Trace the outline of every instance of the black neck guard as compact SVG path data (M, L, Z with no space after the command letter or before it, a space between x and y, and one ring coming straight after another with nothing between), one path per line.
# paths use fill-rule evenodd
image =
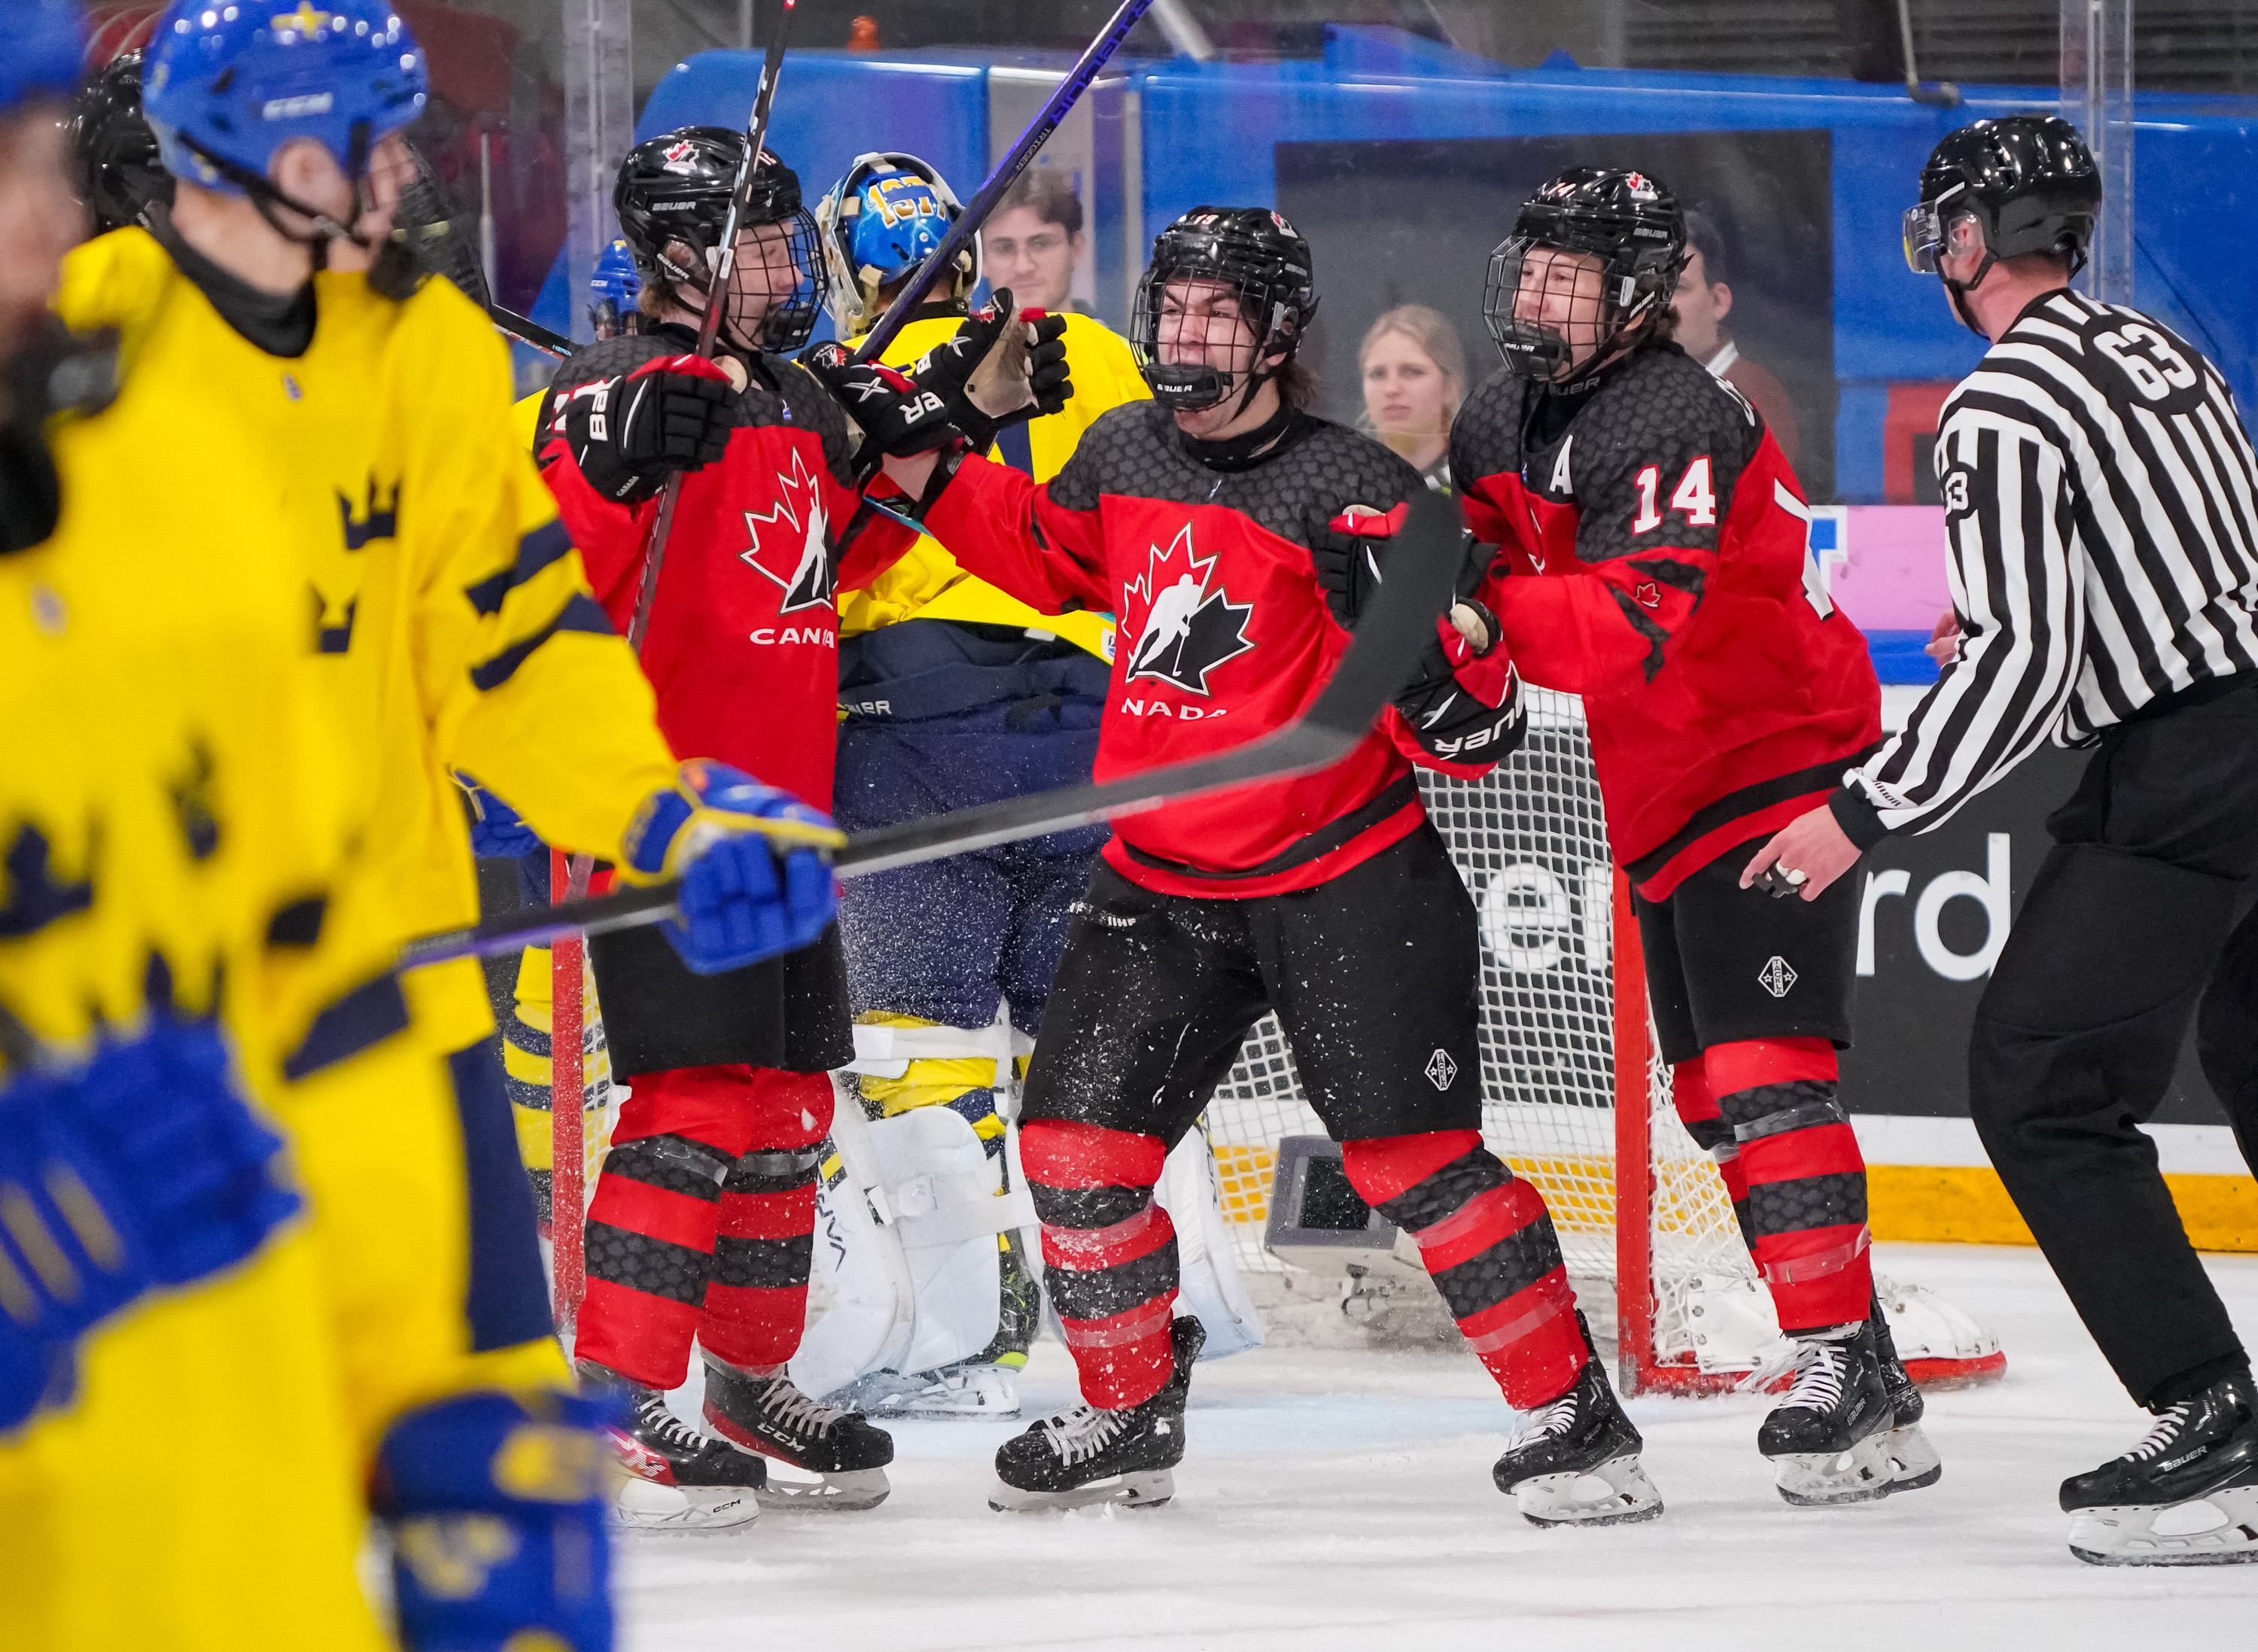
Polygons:
M1259 427L1228 438L1212 441L1197 440L1178 429L1177 440L1184 451L1209 469L1229 474L1252 470L1302 439L1320 422L1282 403L1277 413Z

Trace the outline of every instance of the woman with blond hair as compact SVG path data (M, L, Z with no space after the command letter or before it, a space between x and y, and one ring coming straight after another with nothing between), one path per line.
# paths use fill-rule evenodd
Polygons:
M1365 411L1358 424L1419 469L1429 487L1447 492L1452 485L1447 462L1448 430L1466 395L1466 369L1463 347L1449 320L1432 308L1415 304L1397 307L1382 313L1366 333L1359 353Z

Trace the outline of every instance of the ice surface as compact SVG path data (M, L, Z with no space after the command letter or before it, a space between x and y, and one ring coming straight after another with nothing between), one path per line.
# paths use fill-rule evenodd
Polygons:
M2258 1567L2171 1571L2098 1570L2070 1558L2055 1497L2060 1478L2131 1447L2147 1423L2111 1378L2035 1250L1884 1244L1875 1248L1883 1272L1934 1287L2002 1334L2010 1374L1988 1388L1930 1395L1928 1428L1947 1465L1940 1485L1864 1507L1810 1512L1785 1507L1753 1445L1763 1400L1640 1400L1631 1405L1668 1512L1655 1523L1597 1531L1542 1531L1524 1524L1488 1479L1510 1418L1486 1373L1463 1351L1388 1353L1270 1348L1199 1368L1175 1502L1159 1510L1034 1516L993 1514L983 1503L994 1446L1023 1423L900 1424L891 1500L868 1514L764 1516L741 1534L631 1537L623 1542L623 1645L633 1652L750 1648L1014 1652L1018 1648L1217 1648L1221 1652L1666 1648L2106 1648L2117 1652L2247 1646L2258 1624ZM2258 1338L2258 1256L2205 1258L2246 1337ZM1071 1369L1061 1347L1043 1344L1022 1386L1029 1419L1071 1402Z

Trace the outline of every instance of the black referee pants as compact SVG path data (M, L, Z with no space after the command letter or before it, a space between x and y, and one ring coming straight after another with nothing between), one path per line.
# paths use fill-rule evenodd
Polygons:
M2160 1173L2154 1143L2138 1129L2164 1099L2187 1028L2209 983L2205 1021L2221 1053L2222 1093L2247 1153L2258 1140L2258 1058L2248 1044L2258 1017L2258 929L2234 932L2238 890L2258 869L2258 684L2107 731L2072 798L2047 822L2055 844L2041 864L1979 1006L1969 1056L1974 1122L2004 1182L2090 1332L2136 1402L2159 1407L2194 1393L2243 1357L2242 1344L2188 1239Z

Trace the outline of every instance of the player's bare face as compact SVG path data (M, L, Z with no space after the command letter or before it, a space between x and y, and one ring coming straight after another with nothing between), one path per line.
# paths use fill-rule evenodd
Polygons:
M84 235L84 213L67 182L67 143L58 107L36 105L0 124L0 326L10 346L22 338L43 314L58 280L60 259Z
M1515 319L1537 323L1563 338L1568 345L1569 358L1556 377L1566 378L1588 361L1604 338L1603 267L1595 255L1548 247L1533 247L1523 259L1515 296Z
M1080 233L1070 234L1063 226L1041 219L1032 207L1018 207L995 216L982 232L983 268L992 287L1011 289L1018 305L1062 313L1069 305L1075 262L1083 238Z

